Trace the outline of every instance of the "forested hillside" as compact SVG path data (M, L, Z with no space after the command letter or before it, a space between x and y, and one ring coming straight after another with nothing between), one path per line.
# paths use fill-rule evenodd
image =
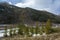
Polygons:
M52 22L56 23L60 23L60 17L59 16L52 13L46 11L42 11L30 8L26 7L26 8L17 7L13 5L7 4L9 3L3 2L5 3L0 3L0 24L11 24L20 23L23 19L25 23L33 21L36 21L45 22L49 19L51 19Z

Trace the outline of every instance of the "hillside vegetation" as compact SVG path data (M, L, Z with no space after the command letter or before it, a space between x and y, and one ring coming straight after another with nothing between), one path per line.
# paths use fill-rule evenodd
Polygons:
M11 5L5 2L1 3L0 4L0 24L11 24L20 23L23 19L24 21L24 23L30 23L32 21L36 22L35 21L45 22L49 19L51 19L52 22L56 23L60 23L60 17L59 16L49 12L45 11L36 10L31 8L25 7L27 8L23 8L17 7L13 5Z

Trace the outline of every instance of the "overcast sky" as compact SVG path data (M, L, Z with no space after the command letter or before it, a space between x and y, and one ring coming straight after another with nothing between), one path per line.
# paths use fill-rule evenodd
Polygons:
M0 2L6 1L7 2L16 6L21 7L29 7L39 10L45 10L51 12L55 14L60 14L60 0L0 0Z

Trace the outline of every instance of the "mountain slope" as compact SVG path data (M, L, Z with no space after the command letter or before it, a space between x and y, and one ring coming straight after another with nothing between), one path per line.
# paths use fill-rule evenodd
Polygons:
M25 7L27 8L20 8L13 5L11 5L7 3L0 3L0 24L9 24L20 23L23 19L26 24L27 22L30 23L32 21L36 21L45 22L49 19L51 19L52 22L56 23L60 23L60 17L56 15L49 12L45 11L36 10L31 8Z

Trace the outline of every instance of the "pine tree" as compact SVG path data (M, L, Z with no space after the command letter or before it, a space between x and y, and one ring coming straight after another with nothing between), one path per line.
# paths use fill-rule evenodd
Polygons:
M51 21L52 20L48 19L46 24L45 31L47 34L51 32Z
M36 29L35 30L37 31L35 31L37 35L39 33L39 29L38 22L36 22Z

